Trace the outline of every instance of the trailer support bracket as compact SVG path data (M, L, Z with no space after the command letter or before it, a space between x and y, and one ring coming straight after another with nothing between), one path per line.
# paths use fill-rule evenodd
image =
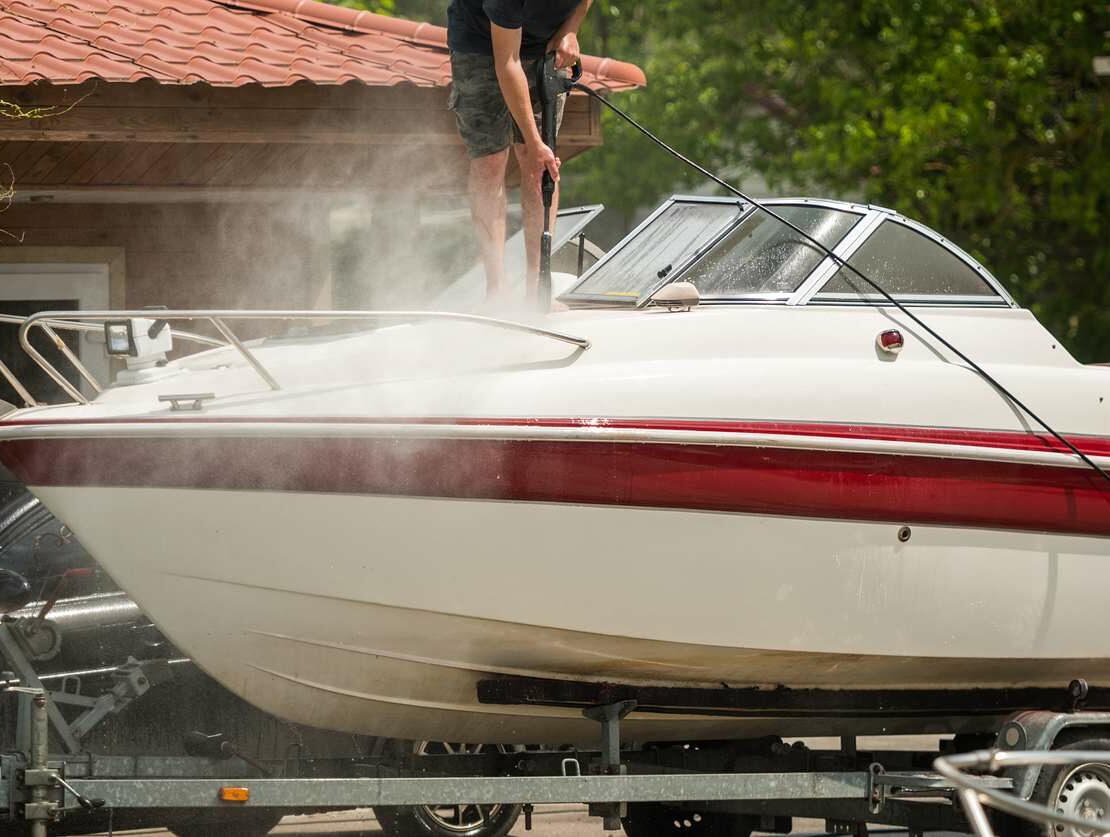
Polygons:
M600 771L603 775L623 775L627 773L627 766L621 763L621 746L620 721L637 707L635 700L624 700L613 703L589 707L582 711L585 718L599 722L602 728L602 739ZM589 806L590 815L602 818L604 830L616 831L621 829L621 818L627 815L627 802L610 802L608 803L596 803Z

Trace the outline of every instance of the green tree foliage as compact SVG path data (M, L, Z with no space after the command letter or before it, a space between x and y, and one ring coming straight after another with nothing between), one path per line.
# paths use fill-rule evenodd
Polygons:
M649 89L619 98L619 103L690 155L737 178L757 171L772 188L857 198L895 208L938 229L977 256L1081 358L1110 360L1110 187L1110 79L1095 78L1091 58L1108 50L1105 0L779 0L659 0L626 6L598 0L584 35L585 49L641 63L648 71ZM694 180L617 120L605 117L606 146L567 164L568 200L597 200L626 213Z
M327 0L327 2L344 7L370 11L376 13L416 20L428 21L440 25L446 25L446 12L447 0Z
M381 14L392 15L395 13L395 0L326 0L331 4L343 7L369 11Z

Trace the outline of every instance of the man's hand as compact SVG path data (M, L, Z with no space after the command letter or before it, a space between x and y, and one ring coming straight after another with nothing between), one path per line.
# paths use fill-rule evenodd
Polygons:
M538 182L545 170L549 173L554 181L558 182L559 178L560 160L546 144L541 143L526 143L527 161L528 171L523 173L525 177L533 182Z
M547 47L547 52L556 52L555 66L557 70L572 67L580 61L581 53L577 35L574 31L555 36Z

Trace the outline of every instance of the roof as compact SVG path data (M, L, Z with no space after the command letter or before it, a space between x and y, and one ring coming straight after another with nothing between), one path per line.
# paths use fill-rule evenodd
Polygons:
M0 85L24 85L34 82L71 85L93 79L111 82L131 82L149 79L165 84L203 84L232 87L253 84L279 88L303 81L325 86L357 82L378 87L406 83L428 87L449 85L451 75L445 28L306 0L1 0L0 5ZM609 59L583 56L584 82L613 92L644 85L644 73L634 65Z

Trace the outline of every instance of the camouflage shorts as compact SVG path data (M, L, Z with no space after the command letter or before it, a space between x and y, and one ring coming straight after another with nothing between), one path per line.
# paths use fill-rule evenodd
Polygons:
M500 152L513 143L523 143L523 136L512 118L497 79L492 56L487 55L451 52L451 60L453 81L447 107L455 113L459 132L472 159ZM524 59L522 63L529 82L534 117L537 128L541 127L541 108L536 87L537 59ZM560 95L557 107L557 124L561 126L566 96Z

